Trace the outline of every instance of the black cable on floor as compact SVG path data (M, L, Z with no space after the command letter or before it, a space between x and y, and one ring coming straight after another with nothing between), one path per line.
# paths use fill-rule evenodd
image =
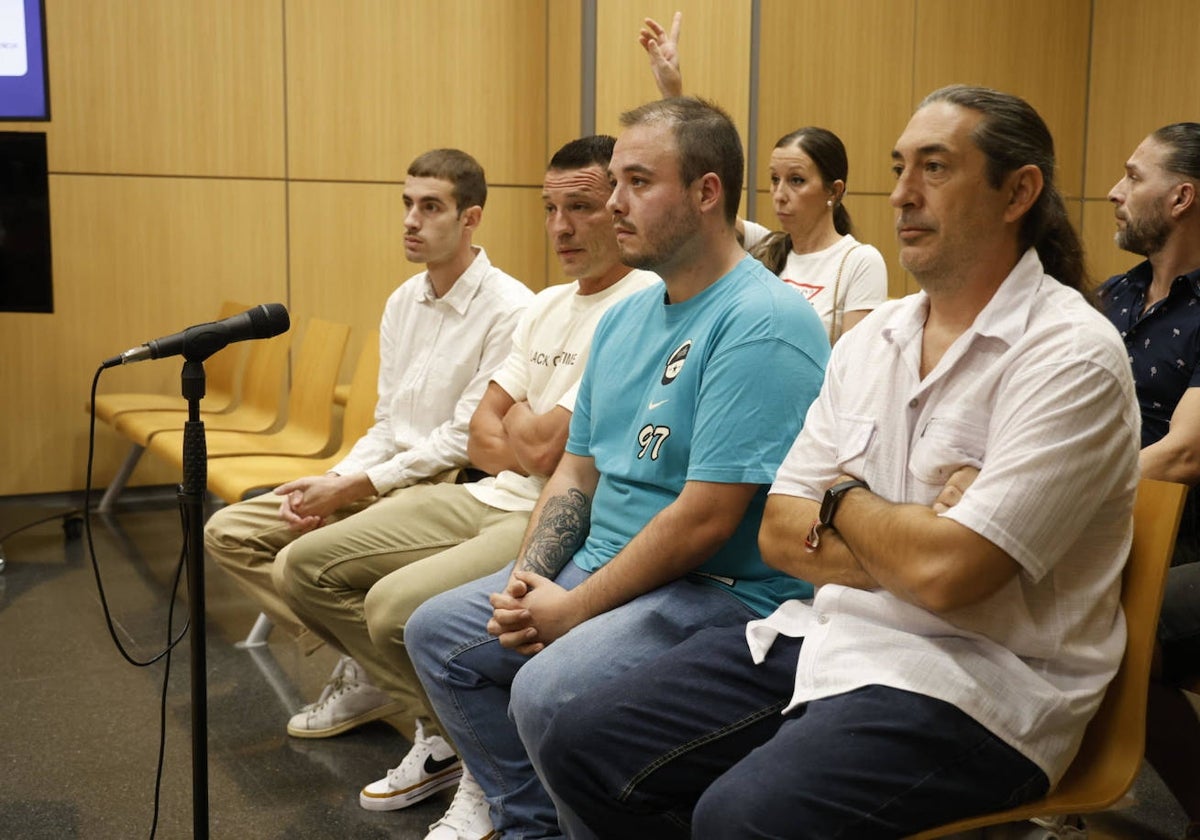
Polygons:
M164 649L145 661L136 659L127 651L116 633L104 588L94 546L90 516L83 516L83 523L87 547L108 632L121 656L134 667L147 667L165 658L164 676L160 703L159 734L159 746L155 780L152 823L149 837L153 840L156 832L160 806L160 795L165 753L166 708L171 653L187 634L191 625L190 614L176 637L171 635L175 605L186 559L188 529L196 526L190 522L181 504L180 511L184 534L184 539L171 590L166 629L166 644ZM90 511L95 445L95 403L99 378L105 368L101 366L96 372L91 385L90 403L93 407L90 417L88 454L87 460L83 510ZM201 557L195 562L203 562Z

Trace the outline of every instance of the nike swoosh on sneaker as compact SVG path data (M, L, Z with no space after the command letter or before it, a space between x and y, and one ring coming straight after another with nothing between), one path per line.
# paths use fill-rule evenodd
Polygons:
M422 768L426 774L435 775L459 763L459 757L455 755L439 760L430 755L426 759Z

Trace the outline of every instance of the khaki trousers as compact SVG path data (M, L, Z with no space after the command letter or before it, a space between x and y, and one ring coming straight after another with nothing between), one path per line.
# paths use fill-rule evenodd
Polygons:
M388 720L411 740L415 721L421 719L428 734L439 730L429 711L425 695L404 647L404 628L411 613L429 597L500 570L517 556L530 513L502 511L477 501L462 484L420 484L397 490L338 522L324 526L290 543L279 555L272 572L276 595L311 631L359 661L377 685L402 704L402 711Z
M279 596L271 579L271 572L278 554L295 541L306 539L324 528L303 535L291 530L279 517L281 498L271 492L221 508L212 514L205 527L204 538L207 555L219 566L231 575L240 588L249 595L277 628L295 639L306 655L321 647L323 640L312 633ZM378 500L374 496L357 502L335 512L324 527L362 510Z

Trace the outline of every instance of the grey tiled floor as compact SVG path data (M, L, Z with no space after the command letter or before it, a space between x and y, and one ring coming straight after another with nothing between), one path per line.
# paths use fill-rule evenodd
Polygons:
M51 521L4 541L8 564L0 581L0 839L148 838L151 824L163 664L137 669L121 659L107 633L84 542L67 542L59 523ZM326 650L305 658L278 633L263 650L248 651L234 647L254 622L256 610L211 563L206 569L208 686L210 837L231 839L420 838L450 801L446 792L403 812L372 813L357 806L357 790L399 761L409 744L385 725L373 725L334 739L307 742L287 737L284 728L289 713L318 694L335 658ZM93 532L109 603L119 633L135 657L146 658L163 643L170 583L182 542L173 493L145 494L107 522L93 516ZM157 838L192 837L191 717L189 652L186 639L172 658L166 713L166 755ZM1156 840L1181 836L1185 819L1152 772L1145 771L1134 788L1135 806L1089 818L1093 840ZM0 533L68 505L62 499L0 497ZM177 627L187 601L179 599Z
M149 838L152 815L163 663L139 669L122 660L107 632L84 541L67 542L58 521L35 527L4 542L7 566L0 578L0 839ZM356 791L400 761L409 743L387 725L375 724L333 739L304 741L286 736L285 720L300 704L317 696L335 659L327 649L305 658L279 633L264 648L251 652L234 646L251 627L257 611L211 563L206 569L208 694L209 820L211 838L420 838L450 802L446 792L405 811L378 813L359 808ZM108 601L119 634L135 658L147 659L164 643L169 589L183 539L172 493L120 512L109 524L94 516L92 528ZM172 657L166 712L166 752L157 838L192 837L191 693L189 644L186 637ZM61 500L0 498L0 534L63 506ZM181 595L176 610L177 629L186 611L186 595Z

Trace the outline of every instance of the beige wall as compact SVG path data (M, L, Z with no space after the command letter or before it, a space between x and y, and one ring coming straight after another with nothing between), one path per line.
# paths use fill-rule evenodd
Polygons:
M210 317L223 299L286 302L298 326L314 314L354 324L348 360L397 281L413 273L397 240L404 168L414 155L436 145L457 145L480 157L493 187L478 240L498 263L536 289L562 279L544 244L538 192L548 153L578 133L581 122L581 3L571 0L458 0L441 4L401 0L46 0L53 122L0 126L48 133L55 279L53 315L0 313L0 460L0 495L82 488L88 428L82 408L98 362L146 339ZM750 0L596 0L596 129L615 132L617 113L656 95L635 33L647 13L666 22L677 7L685 12L683 50L686 87L722 103L744 132L756 131L757 176L751 190L756 218L772 223L764 163L777 137L804 124L825 125L845 139L852 162L848 203L862 238L879 246L889 261L893 294L913 288L894 260L888 153L915 103L932 88L954 81L993 85L1027 97L1047 119L1058 144L1062 185L1098 276L1114 273L1135 261L1111 244L1112 216L1104 196L1136 142L1161 123L1197 118L1200 78L1191 72L1192 34L1200 29L1200 3L1178 0L1141 4L1135 16L1121 0L760 0L760 40L752 50ZM178 390L178 363L164 361L108 371L101 390ZM95 480L105 485L124 453L119 440L100 429ZM171 483L179 477L152 463L135 473L135 483ZM751 102L750 66L759 70L758 102Z

